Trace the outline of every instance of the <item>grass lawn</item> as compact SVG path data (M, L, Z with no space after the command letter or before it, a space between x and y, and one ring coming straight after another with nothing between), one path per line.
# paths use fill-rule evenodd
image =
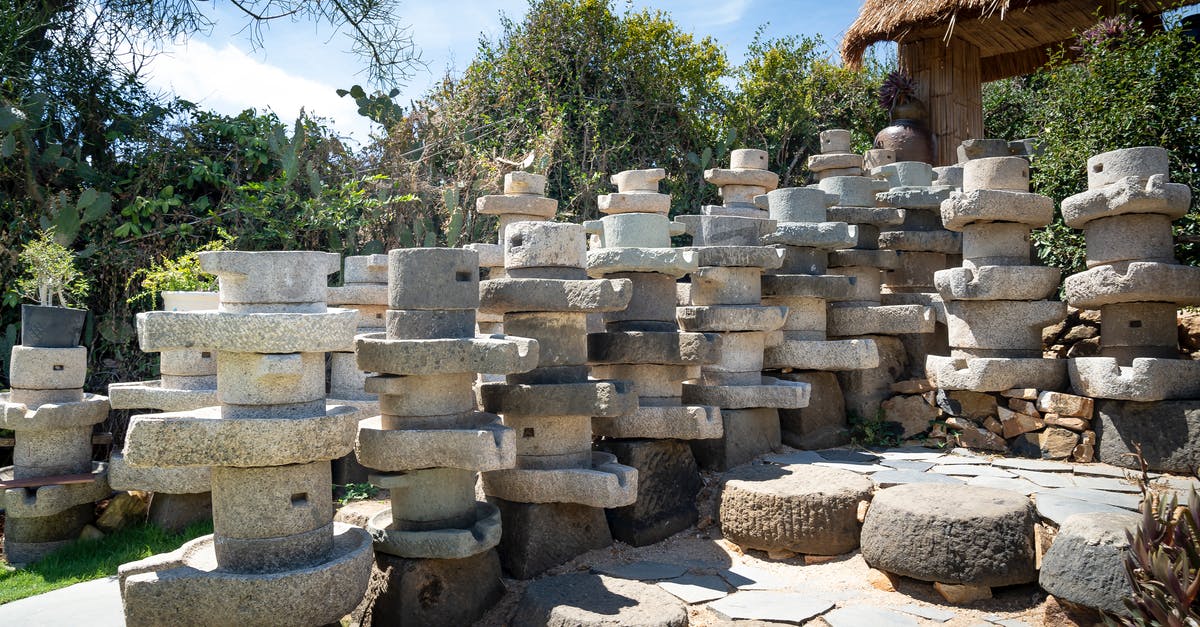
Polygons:
M176 549L188 540L212 532L212 522L197 523L177 535L148 524L137 525L94 540L82 540L21 569L7 570L0 565L0 604L6 603L81 582L116 574L119 565Z

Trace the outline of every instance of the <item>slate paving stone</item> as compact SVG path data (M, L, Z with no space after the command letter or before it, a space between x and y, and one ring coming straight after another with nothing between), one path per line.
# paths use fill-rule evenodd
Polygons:
M865 452L846 449L826 449L816 452L826 461L865 464L875 463L879 461L879 457L873 454Z
M818 462L812 465L851 471L861 474L868 474L890 469L888 467L875 463L859 463L837 462Z
M988 465L967 465L961 464L955 465L940 465L932 467L931 472L953 476L982 476L998 478L1015 478L1014 474L1005 470Z
M729 595L729 589L726 583L721 577L714 575L686 575L681 577L657 583L660 587L686 603L693 604L716 600Z
M1045 489L1023 478L1004 478L980 476L978 477L971 477L966 480L967 485L1000 489L1012 491L1028 496L1040 490Z
M993 615L983 617L985 621L994 625L997 625L1001 627L1029 627L1031 626L1027 623L1017 619L1007 619Z
M786 465L801 465L827 461L815 451L793 451L788 453L771 454L764 457L764 460L775 464Z
M1028 480L1044 488L1062 488L1075 486L1073 475L1065 473L1032 471L1026 470L1016 470L1015 473L1020 477Z
M989 459L970 456L946 455L937 460L938 465L986 465L991 463Z
M917 627L919 623L910 616L879 607L865 606L851 606L839 608L822 615L822 619L832 627Z
M731 585L739 590L777 590L787 587L786 582L769 572L755 567L742 564L738 564L719 571L718 575Z
M1122 479L1131 474L1135 474L1133 470L1129 469L1112 466L1105 464L1076 464L1074 467L1074 475L1078 475L1101 477L1109 477Z
M1130 511L1125 509L1101 503L1092 503L1056 494L1051 491L1037 494L1036 505L1038 515L1060 526L1066 519L1075 514L1099 512L1124 513Z
M708 607L720 615L732 620L761 620L800 624L827 611L833 607L834 603L828 600L793 592L759 591L747 591L733 594L709 604Z
M1092 489L1112 492L1127 493L1140 493L1140 489L1132 483L1123 479L1104 477L1099 477L1075 475L1074 480L1076 487Z
M929 607L909 604L895 608L899 611L932 621L940 623L948 622L957 616L954 612L934 607Z
M903 484L921 483L962 484L963 480L958 478L940 474L907 470L898 470L886 469L869 475L879 488L885 488Z
M929 470L934 467L934 463L930 461L923 461L900 459L886 459L880 464L887 467L898 470L909 470L919 472L924 472Z
M687 572L688 568L683 565L649 561L593 567L593 572L619 578L643 581L650 581L672 579L682 576Z
M940 451L930 449L923 447L901 447L888 449L874 453L881 458L887 460L910 460L929 461L945 457L945 453Z
M1025 459L1015 458L1002 458L994 461L993 465L1000 468L1028 471L1032 471L1054 473L1071 473L1074 469L1074 465L1066 463L1048 460Z
M1138 510L1141 503L1141 495L1119 493L1083 488L1074 487L1049 490L1047 491L1061 497L1071 498L1093 503L1100 503L1131 510Z

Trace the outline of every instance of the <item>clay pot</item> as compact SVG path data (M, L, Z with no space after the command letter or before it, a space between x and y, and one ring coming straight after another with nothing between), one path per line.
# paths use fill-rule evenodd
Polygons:
M891 125L883 129L876 135L873 148L895 150L896 161L916 161L928 163L935 163L935 148L934 141L931 131L920 121L909 119L895 119Z

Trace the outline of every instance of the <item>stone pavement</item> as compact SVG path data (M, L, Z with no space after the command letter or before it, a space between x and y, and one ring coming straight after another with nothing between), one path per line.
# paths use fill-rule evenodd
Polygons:
M0 605L0 625L51 627L73 627L85 623L92 627L123 627L125 623L117 576L110 577L77 584L36 596Z

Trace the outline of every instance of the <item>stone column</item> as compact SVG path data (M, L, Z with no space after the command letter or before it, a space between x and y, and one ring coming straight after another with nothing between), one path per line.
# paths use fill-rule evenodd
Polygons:
M166 412L187 411L217 404L216 378L217 368L215 350L190 348L159 351L161 380L142 382L109 384L110 405L114 409L151 409ZM211 518L210 471L208 467L167 468L133 467L127 464L119 451L113 451L110 458L110 486L115 490L141 490L153 492L148 518L153 523L167 530L178 532L195 522ZM219 309L219 296L217 292L163 292L164 311L202 311Z
M528 372L507 375L506 382L484 383L480 391L484 410L499 413L516 435L516 468L483 473L483 490L499 507L506 522L499 548L504 569L519 578L529 578L586 551L612 543L604 509L632 505L637 497L637 470L617 463L613 454L592 450L592 419L621 416L636 409L637 396L629 382L588 380L587 315L625 309L633 289L630 280L588 279L586 272L586 235L583 225L543 222L517 222L506 225L504 244L506 277L480 283L481 310L502 313L506 333L538 340L538 366Z
M81 530L94 519L94 502L109 495L108 467L105 463L92 461L92 427L108 418L108 397L82 392L86 376L87 349L83 347L51 348L17 345L12 347L9 376L11 391L0 394L0 428L14 431L13 465L0 469L0 482L17 481L28 487L6 488L0 496L5 509L4 554L10 565L25 565L77 540ZM65 475L90 475L90 480L61 484L55 481Z
M426 625L462 625L474 622L504 593L495 547L501 539L500 511L492 504L476 501L475 488L479 472L511 468L516 463L514 430L500 424L499 416L477 411L473 386L477 373L508 374L532 369L538 362L537 344L526 339L475 335L475 311L479 301L479 260L476 252L462 249L416 248L389 251L386 332L359 335L356 341L358 368L378 374L366 379L366 390L378 394L381 414L360 423L356 452L360 463L376 471L369 476L372 483L389 490L392 507L369 520L368 529L374 539L378 577L385 583L373 587L368 597L373 624ZM413 588L428 586L436 581L437 593L425 594L419 602L410 595Z
M807 167L817 182L835 176L862 176L864 167L864 156L851 152L851 132L843 129L830 129L819 133L820 153L811 155L807 161ZM890 163L895 161L895 151L879 149L868 151L873 161L885 161ZM873 163L873 165L884 165L881 163Z
M605 331L588 335L589 360L594 378L631 381L639 397L639 407L625 415L593 418L593 434L605 437L597 447L615 455L619 462L638 469L638 501L632 505L606 511L614 538L635 546L652 544L691 526L699 516L694 502L702 484L688 441L720 437L722 430L720 408L682 403L682 381L692 378L690 371L717 360L720 340L714 335L680 332L675 317L676 280L697 269L694 252L670 248L672 232L682 232L684 225L668 221L670 197L657 191L664 169L625 171L611 177L619 192L601 196L599 204L607 215L586 225L602 245L588 252L588 272L590 277L629 280L633 291L628 308L603 314Z
M323 353L345 348L357 328L358 312L326 308L326 276L338 270L338 256L327 252L201 252L200 266L220 279L220 311L139 313L139 341L147 352L199 347L217 351L217 389L221 405L188 411L133 416L123 452L128 465L171 468L211 466L214 534L191 541L178 550L124 565L119 570L126 620L129 625L188 624L327 624L339 620L356 606L366 589L372 557L370 537L364 530L334 522L329 462L353 448L358 412L353 407L326 407Z
M1200 268L1179 265L1175 259L1171 222L1188 213L1192 192L1186 185L1169 182L1169 153L1160 147L1138 147L1098 154L1087 161L1088 190L1062 201L1062 215L1067 225L1085 231L1088 269L1064 280L1065 297L1071 306L1101 311L1101 356L1069 359L1068 367L1072 388L1079 394L1105 400L1097 403L1098 450L1101 461L1130 467L1133 441L1142 444L1145 459L1152 469L1189 473L1196 442L1188 434L1200 416L1200 363L1178 350L1177 307L1200 305Z
M817 188L798 187L775 190L766 195L769 212L778 227L762 239L764 243L773 245L783 253L783 265L762 277L763 304L770 306L785 306L788 313L778 341L770 342L764 356L764 367L779 379L806 383L811 386L812 395L807 408L779 410L783 443L802 449L827 448L845 443L847 427L845 405L836 372L876 368L879 363L878 347L873 339L827 339L827 302L831 299L848 299L852 293L854 280L848 276L825 274L830 251L853 245L857 238L856 227L827 220L827 210L837 198Z
M1065 364L1058 360L1042 358L1041 329L1065 318L1066 308L1063 302L1046 300L1057 291L1060 274L1059 269L1032 265L1030 230L1053 221L1054 205L1050 198L1029 192L1029 163L1021 157L998 157L969 160L964 166L964 192L954 192L940 207L945 228L963 233L963 266L935 272L934 282L946 306L951 356L928 356L925 370L932 384L941 389L995 392L1018 388L1057 390L1065 386Z
M836 204L827 209L828 219L853 225L857 236L853 247L832 251L828 256L828 273L852 278L852 292L846 297L829 299L827 332L830 337L872 339L878 348L879 362L876 368L838 372L838 376L846 401L846 410L866 419L874 418L879 411L881 402L892 395L891 384L904 376L907 370L907 354L899 335L934 333L936 316L932 307L919 304L883 304L881 293L884 272L900 267L899 254L893 250L879 250L880 229L902 225L905 213L898 208L878 206L876 194L889 188L886 179L861 176L835 176L822 179L818 189L837 197Z
M785 306L762 306L762 277L765 271L778 269L784 261L781 250L761 245L762 238L775 230L776 222L767 218L770 213L756 205L746 210L742 197L746 182L753 182L757 197L776 187L778 177L764 168L768 154L759 150L742 149L731 152L732 170L710 170L705 179L722 186L726 207L704 206L702 215L679 216L678 220L687 224L699 268L691 274L691 282L681 297L675 316L683 331L717 334L721 339L720 357L716 362L703 365L699 378L682 384L682 402L721 407L722 437L691 442L694 455L702 468L723 471L781 446L779 409L798 409L808 405L810 390L808 383L787 381L763 376L764 352L770 342L781 339L774 333L782 328L788 312Z

